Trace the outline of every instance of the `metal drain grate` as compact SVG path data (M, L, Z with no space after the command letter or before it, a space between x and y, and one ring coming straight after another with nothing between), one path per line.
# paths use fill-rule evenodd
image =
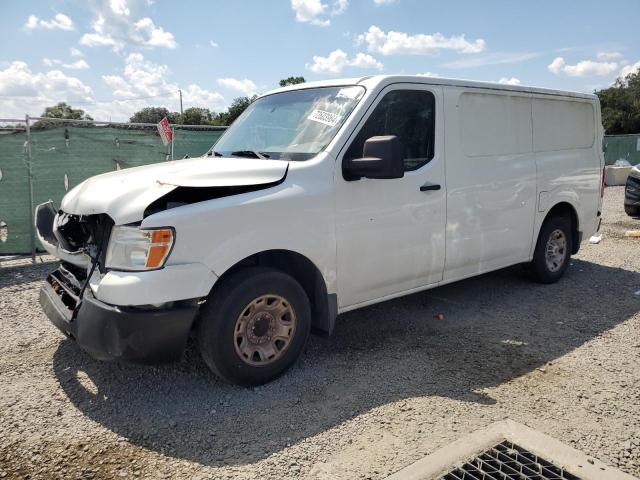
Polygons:
M506 440L480 454L441 477L440 480L581 480L577 476L570 474L563 469L509 441Z

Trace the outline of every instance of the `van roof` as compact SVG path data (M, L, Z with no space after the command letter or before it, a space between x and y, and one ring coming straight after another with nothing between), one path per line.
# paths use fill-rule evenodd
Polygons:
M594 94L559 90L519 85L507 85L498 83L438 77L429 77L417 75L378 75L374 76L370 76L317 81L280 88L267 92L262 95L267 95L278 92L317 87L356 85L362 85L370 89L395 83L416 83L434 85L452 86L476 88L509 91L568 97L573 97L594 100L598 97Z

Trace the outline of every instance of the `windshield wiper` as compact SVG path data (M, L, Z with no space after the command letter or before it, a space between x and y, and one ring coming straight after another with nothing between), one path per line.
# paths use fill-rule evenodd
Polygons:
M211 150L207 153L207 156L223 157L223 155L217 151Z
M231 156L235 156L253 158L265 159L270 158L270 156L264 152L260 152L252 150L237 150L239 151L234 151L230 153Z

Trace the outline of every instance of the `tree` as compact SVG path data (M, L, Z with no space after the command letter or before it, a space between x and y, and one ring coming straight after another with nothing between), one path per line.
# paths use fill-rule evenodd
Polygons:
M187 109L180 115L176 119L176 123L186 125L212 125L216 114L205 108L192 107Z
M228 108L226 112L222 112L217 115L214 121L214 124L219 125L231 125L236 119L257 97L257 94L252 97L239 97L234 99L232 103Z
M305 83L305 78L301 76L291 76L285 79L281 79L279 82L280 87L285 87L290 85L294 85L302 83Z
M41 116L42 117L75 120L93 120L93 118L87 114L81 109L75 109L65 102L60 102L54 106L46 107ZM64 125L62 123L56 122L41 120L33 124L33 128L51 128ZM84 126L88 124L80 124L80 126Z
M135 113L130 117L129 121L133 123L157 123L165 117L167 117L170 123L176 123L176 118L180 115L176 112L170 112L166 107L147 107Z
M640 133L640 68L638 70L627 75L626 77L617 79L613 86L596 92L600 100L601 106L603 126L607 134L623 134Z

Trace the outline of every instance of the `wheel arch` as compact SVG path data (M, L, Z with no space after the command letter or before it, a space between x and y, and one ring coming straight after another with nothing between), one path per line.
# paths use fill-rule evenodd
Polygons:
M579 228L579 217L576 208L570 203L566 201L560 201L548 210L538 230L538 237L545 222L551 218L558 216L569 218L571 224L572 242L572 246L571 250L572 254L576 254L579 250L581 241L581 236Z
M332 333L337 315L337 294L328 294L325 280L319 268L306 256L292 250L280 249L274 249L255 253L237 262L225 271L216 282L213 288L222 283L229 276L241 269L252 266L261 266L273 268L292 276L303 288L310 302L312 317L312 327L314 331L328 335Z

